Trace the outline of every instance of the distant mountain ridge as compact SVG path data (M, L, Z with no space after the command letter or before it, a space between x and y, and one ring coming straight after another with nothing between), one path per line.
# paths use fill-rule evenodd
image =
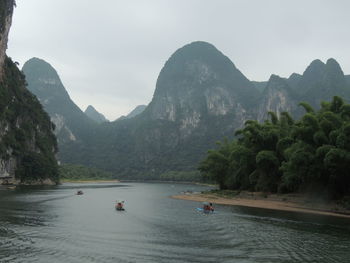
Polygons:
M147 106L145 105L139 105L135 107L135 109L130 112L126 117L127 118L132 118L140 114L145 110Z
M260 121L267 119L267 111L273 111L278 115L285 110L291 112L296 116L300 116L299 101L306 101L316 108L321 100L330 100L332 96L339 95L349 100L350 86L339 65L334 59L329 59L326 64L319 60L315 60L310 64L302 75L294 73L287 79L274 75L266 82L252 82L245 77L226 56L209 43L198 41L187 45L176 51L165 64L159 75L152 100L142 112L131 118L119 119L113 122L92 126L79 147L75 147L76 141L72 141L70 148L60 147L62 161L93 166L103 169L109 170L122 177L156 179L162 174L173 171L195 171L198 163L205 155L207 150L215 146L215 142L225 137L233 137L234 132L237 128L241 128L247 119L256 119Z
M92 105L89 105L86 109L84 113L90 118L98 123L108 122L108 121L103 114L99 113Z
M294 73L287 79L277 77L279 76L271 77L267 84L269 91L264 91L264 95L260 103L257 120L262 121L267 118L267 111L272 111L278 114L283 111L291 112L296 117L301 116L302 111L298 104L303 101L307 102L317 110L320 106L321 101L330 101L334 95L343 97L345 100L349 101L350 97L350 85L340 66L336 60L330 57L325 64L320 60L317 59L311 62L309 66L305 70L302 75ZM280 81L276 83L276 78L280 78Z
M46 111L47 111L56 126L55 133L59 142L79 141L87 129L90 130L94 125L94 121L87 117L75 103L71 99L68 93L62 83L55 69L50 64L43 60L38 58L32 58L23 65L22 70L25 74L28 85L27 87L32 93L36 95Z
M51 120L55 125L55 134L57 137L59 148L58 156L60 160L69 160L69 153L73 151L79 151L82 155L86 149L86 145L94 132L95 129L98 124L85 115L81 110L71 99L68 93L62 83L55 69L50 64L43 60L38 58L33 58L24 63L22 70L26 77L26 80L28 84L27 89L37 96L46 111L50 116Z
M145 105L139 105L135 107L130 113L125 116L122 116L116 120L128 119L132 118L140 114L145 110L147 106Z

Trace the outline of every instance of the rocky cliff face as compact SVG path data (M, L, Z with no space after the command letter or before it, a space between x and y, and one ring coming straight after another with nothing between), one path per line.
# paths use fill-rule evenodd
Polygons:
M13 9L14 5L14 0L1 0L0 3L0 70L0 80L1 80L4 73L4 64L6 56L6 53L8 38L9 31L11 26Z
M343 72L340 66L335 59L330 58L325 64L319 60L313 61L307 68L296 85L303 100L308 102L317 109L321 101L329 101L333 96L337 95L343 97L347 99L349 98L349 86L347 82Z
M87 138L88 134L92 132L95 122L85 115L76 104L72 101L55 69L48 63L43 60L36 58L32 58L24 64L22 70L26 77L28 88L32 93L36 95L46 111L50 116L52 122L56 125L55 133L61 146L60 149L73 142L80 142Z
M257 112L257 119L260 123L268 118L268 112L271 111L277 113L277 116L279 116L281 112L287 111L288 112L295 112L298 104L297 97L294 93L290 86L288 85L287 80L281 78L275 75L272 75L269 80L267 85L262 94L262 95Z
M260 100L256 118L260 121L267 119L267 112L272 111L278 114L284 111L290 112L295 117L301 116L303 112L298 106L299 102L303 101L307 102L316 109L320 107L321 101L330 101L334 95L340 96L348 100L350 99L350 86L339 64L334 59L330 59L325 63L319 60L314 60L306 69L302 75L294 73L287 79L284 79L274 75L273 74L269 80Z
M108 121L103 114L99 113L92 105L89 105L86 109L84 113L91 119L98 123L108 122Z
M58 176L57 163L55 157L57 150L56 139L52 132L53 126L49 119L48 115L44 112L38 100L25 87L25 81L24 77L13 62L6 56L5 52L7 45L7 39L11 21L14 1L6 1L2 0L0 3L0 65L1 78L0 79L0 177L0 183L7 183L16 181L21 183L36 182L58 182Z
M335 95L339 95L349 99L350 75L344 75L344 74L340 66L336 60L331 58L325 63L318 59L311 62L302 75L294 73L287 79L289 85L298 95L299 93L301 99L308 101L317 107L319 102L323 99L328 101Z
M166 63L160 73L157 83L153 99L146 111L152 120L166 120L179 124L180 132L183 136L188 136L199 127L201 122L209 118L223 117L229 115L234 115L233 122L241 123L251 116L247 108L258 98L258 92L250 81L236 68L232 62L212 45L204 42L195 42L185 46L174 53Z

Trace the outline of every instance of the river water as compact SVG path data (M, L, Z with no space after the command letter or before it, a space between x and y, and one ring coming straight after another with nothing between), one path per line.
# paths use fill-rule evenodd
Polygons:
M65 184L57 187L11 190L0 189L0 262L85 262L236 262L326 262L350 262L350 220L273 211L269 210L216 205L216 214L202 214L195 209L202 205L197 202L170 199L169 196L186 191L200 191L206 188L202 186L179 184L143 183L128 183L112 184ZM114 210L115 199L126 199L126 211L122 212ZM79 196L75 195L77 189L84 190L84 195Z

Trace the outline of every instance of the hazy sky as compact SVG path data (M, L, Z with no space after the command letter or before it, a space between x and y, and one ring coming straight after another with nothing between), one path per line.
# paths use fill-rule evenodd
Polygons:
M158 74L170 55L185 44L199 40L210 42L232 60L245 76L252 80L267 80L272 73L285 77L294 72L302 73L308 64L317 57L323 61L332 56L340 63L345 73L350 73L350 0L294 0L290 1L278 0L112 0L97 1L82 0L18 0L10 35L8 55L22 64L32 57L39 57L50 63L58 72L73 101L83 110L90 104L111 120L126 114L139 104L148 104L152 98Z

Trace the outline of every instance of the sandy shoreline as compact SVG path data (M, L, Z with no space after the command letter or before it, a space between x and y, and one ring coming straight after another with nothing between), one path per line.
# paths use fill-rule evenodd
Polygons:
M241 206L259 208L277 210L295 212L302 213L306 213L319 215L339 217L346 218L350 219L350 214L344 214L333 211L331 207L320 209L315 209L308 207L296 202L274 200L264 199L256 199L237 197L231 198L227 197L221 197L213 194L188 193L184 194L172 196L172 198L186 200L201 202L212 202L213 204L217 204L237 206Z

